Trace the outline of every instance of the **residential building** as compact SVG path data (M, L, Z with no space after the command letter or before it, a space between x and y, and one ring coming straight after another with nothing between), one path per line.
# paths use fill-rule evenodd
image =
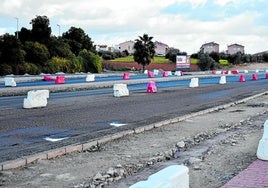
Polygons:
M240 52L244 54L244 46L243 45L235 44L230 44L232 45L228 45L227 48L227 53L233 55L231 54L235 54L239 52Z
M208 42L210 43L206 43L201 46L200 51L204 51L202 52L207 53L215 52L219 53L219 44L218 44L214 42Z
M109 50L107 45L96 45L96 51L108 51Z
M129 54L133 54L134 52L134 41L127 41L119 44L119 48L120 52L122 52L126 50L127 50Z
M169 48L169 46L168 45L161 42L156 41L155 44L155 55L160 56L165 56Z

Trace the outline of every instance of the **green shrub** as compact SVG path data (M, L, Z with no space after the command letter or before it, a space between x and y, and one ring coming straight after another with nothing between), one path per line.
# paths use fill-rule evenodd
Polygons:
M40 74L40 66L39 68L36 64L30 63L24 63L24 71L23 69L24 72L29 74L34 75Z
M190 64L195 64L195 66L198 62L198 59L196 58L190 58Z
M84 70L82 71L87 72L98 73L102 71L102 65L100 56L95 54L92 52L85 49L79 53L79 57L77 58L81 58L81 61L83 62Z
M1 76L11 74L13 73L12 66L5 64L1 64L0 67L0 74Z

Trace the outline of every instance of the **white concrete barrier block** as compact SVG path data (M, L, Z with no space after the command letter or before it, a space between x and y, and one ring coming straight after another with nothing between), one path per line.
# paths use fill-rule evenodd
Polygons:
M49 90L32 90L27 93L27 98L24 98L23 107L24 108L34 108L43 107L47 106L47 100L49 97Z
M114 97L116 97L129 96L129 91L126 84L114 84L113 88L114 92Z
M4 79L5 83L5 87L6 86L16 87L16 83L14 79L15 78L9 77L5 77Z
M141 181L129 187L132 188L189 188L189 174L188 176L189 171L187 167L183 165L172 165L150 176L149 177L146 181Z
M182 76L182 71L175 71L174 75L177 76Z
M247 74L248 72L248 70L244 70L244 73Z
M189 87L193 88L194 87L198 87L199 85L199 79L197 78L192 78L190 82Z
M154 69L153 73L155 74L153 75L158 75L159 74L159 70L155 69Z
M258 73L259 73L259 70L257 68L255 72Z
M263 135L260 141L259 142L257 152L257 157L262 160L268 160L268 120L266 120L264 124L264 130Z
M94 82L95 80L95 75L93 74L88 74L86 77L86 82Z
M144 70L144 74L148 74L148 70Z
M219 84L226 84L226 76L221 76L220 79Z
M172 71L166 71L168 72L168 76L172 76Z

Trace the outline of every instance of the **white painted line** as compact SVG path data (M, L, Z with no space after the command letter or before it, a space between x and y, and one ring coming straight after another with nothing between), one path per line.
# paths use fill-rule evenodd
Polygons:
M60 138L53 138L47 137L43 139L47 140L45 141L55 142L63 140L68 139L68 137Z

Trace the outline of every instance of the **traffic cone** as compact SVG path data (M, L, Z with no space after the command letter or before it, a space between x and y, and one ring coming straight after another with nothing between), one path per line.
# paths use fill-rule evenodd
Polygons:
M245 82L246 80L245 79L245 75L241 74L243 75L240 75L239 80L239 82Z

